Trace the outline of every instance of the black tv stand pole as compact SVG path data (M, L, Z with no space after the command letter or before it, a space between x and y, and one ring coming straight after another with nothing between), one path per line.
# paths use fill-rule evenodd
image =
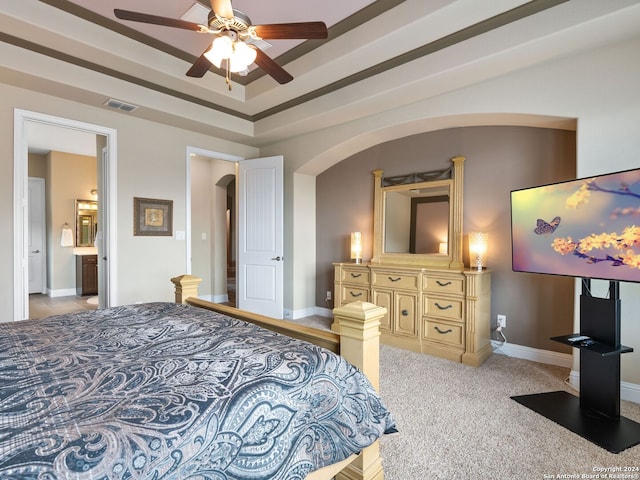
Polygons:
M590 279L583 279L580 301L580 332L551 339L580 349L580 398L563 391L511 397L516 401L609 451L614 453L618 453L630 447L640 444L640 424L620 415L620 355L634 350L620 344L620 306L619 283L611 280L608 298L592 297ZM577 335L585 335L596 341L592 345L586 346L571 344L568 339Z

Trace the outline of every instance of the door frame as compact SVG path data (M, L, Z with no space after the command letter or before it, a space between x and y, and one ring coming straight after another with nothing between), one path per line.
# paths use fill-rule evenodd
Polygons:
M242 207L239 192L241 180L239 177L239 164L244 160L264 160L272 157L260 158L252 158L248 159L240 156L213 151L187 145L185 166L186 170L185 203L185 223L186 257L185 261L187 274L192 274L192 250L191 243L192 239L191 216L191 160L192 156L198 156L212 159L213 160L224 160L236 163L236 209L235 218L237 227L239 230L239 212ZM240 285L243 280L243 273L240 268L236 268L236 285ZM282 305L280 318L284 317L284 290L282 284L281 301ZM238 262L240 259L240 253L238 244L240 235L238 234L235 239ZM284 223L284 204L279 204L282 211ZM284 245L284 232L282 232L282 241ZM238 296L239 288L235 288ZM280 154L278 157L283 158Z
M16 108L14 112L14 208L13 217L14 249L13 320L21 320L29 317L28 289L28 149L26 131L28 122L42 123L63 128L68 128L106 137L107 153L108 158L107 173L98 186L99 191L108 192L108 201L101 205L105 213L109 231L103 232L108 247L109 257L104 259L105 269L109 271L108 277L109 305L117 304L117 251L116 247L117 229L117 206L116 202L117 184L117 133L115 129L89 123Z

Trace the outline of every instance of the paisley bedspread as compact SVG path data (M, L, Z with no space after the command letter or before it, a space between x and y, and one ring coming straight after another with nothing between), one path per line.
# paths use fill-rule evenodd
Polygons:
M4 480L23 479L56 480L140 479L205 480L242 479L301 479L314 470L339 461L369 445L384 433L393 431L394 420L362 372L329 351L226 316L188 306L168 303L150 303L15 322L0 323L0 478Z

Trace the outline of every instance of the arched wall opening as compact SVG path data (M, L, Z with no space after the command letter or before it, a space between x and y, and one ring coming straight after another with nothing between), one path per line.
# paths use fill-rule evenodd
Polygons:
M332 165L316 175L316 305L329 309L334 306L325 302L326 292L333 289L333 261L349 261L348 236L351 231L363 231L364 261L371 257L373 222L373 169L383 169L386 175L399 175L448 167L451 156L462 155L466 157L465 174L464 231L480 230L489 232L489 268L493 270L492 319L498 312L512 319L509 342L547 350L570 352L548 339L554 332L573 329L573 279L517 274L511 272L510 235L510 190L576 178L576 120L527 117L524 125L500 125L496 118L497 125L473 125L481 120L476 116L463 119L459 117L423 123L433 126L458 122L466 125L432 130L401 136L382 142L373 142L370 134L354 140L350 146L336 145L320 156ZM335 152L348 150L355 144L369 146L339 160L333 156ZM388 129L379 138L389 137L394 129ZM412 131L418 122L402 132Z

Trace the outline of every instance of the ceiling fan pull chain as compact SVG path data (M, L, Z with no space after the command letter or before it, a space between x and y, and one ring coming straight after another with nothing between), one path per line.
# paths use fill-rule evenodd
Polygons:
M230 91L232 90L232 85L230 81L230 59L227 59L226 64L226 71L225 80L227 84L229 92Z

